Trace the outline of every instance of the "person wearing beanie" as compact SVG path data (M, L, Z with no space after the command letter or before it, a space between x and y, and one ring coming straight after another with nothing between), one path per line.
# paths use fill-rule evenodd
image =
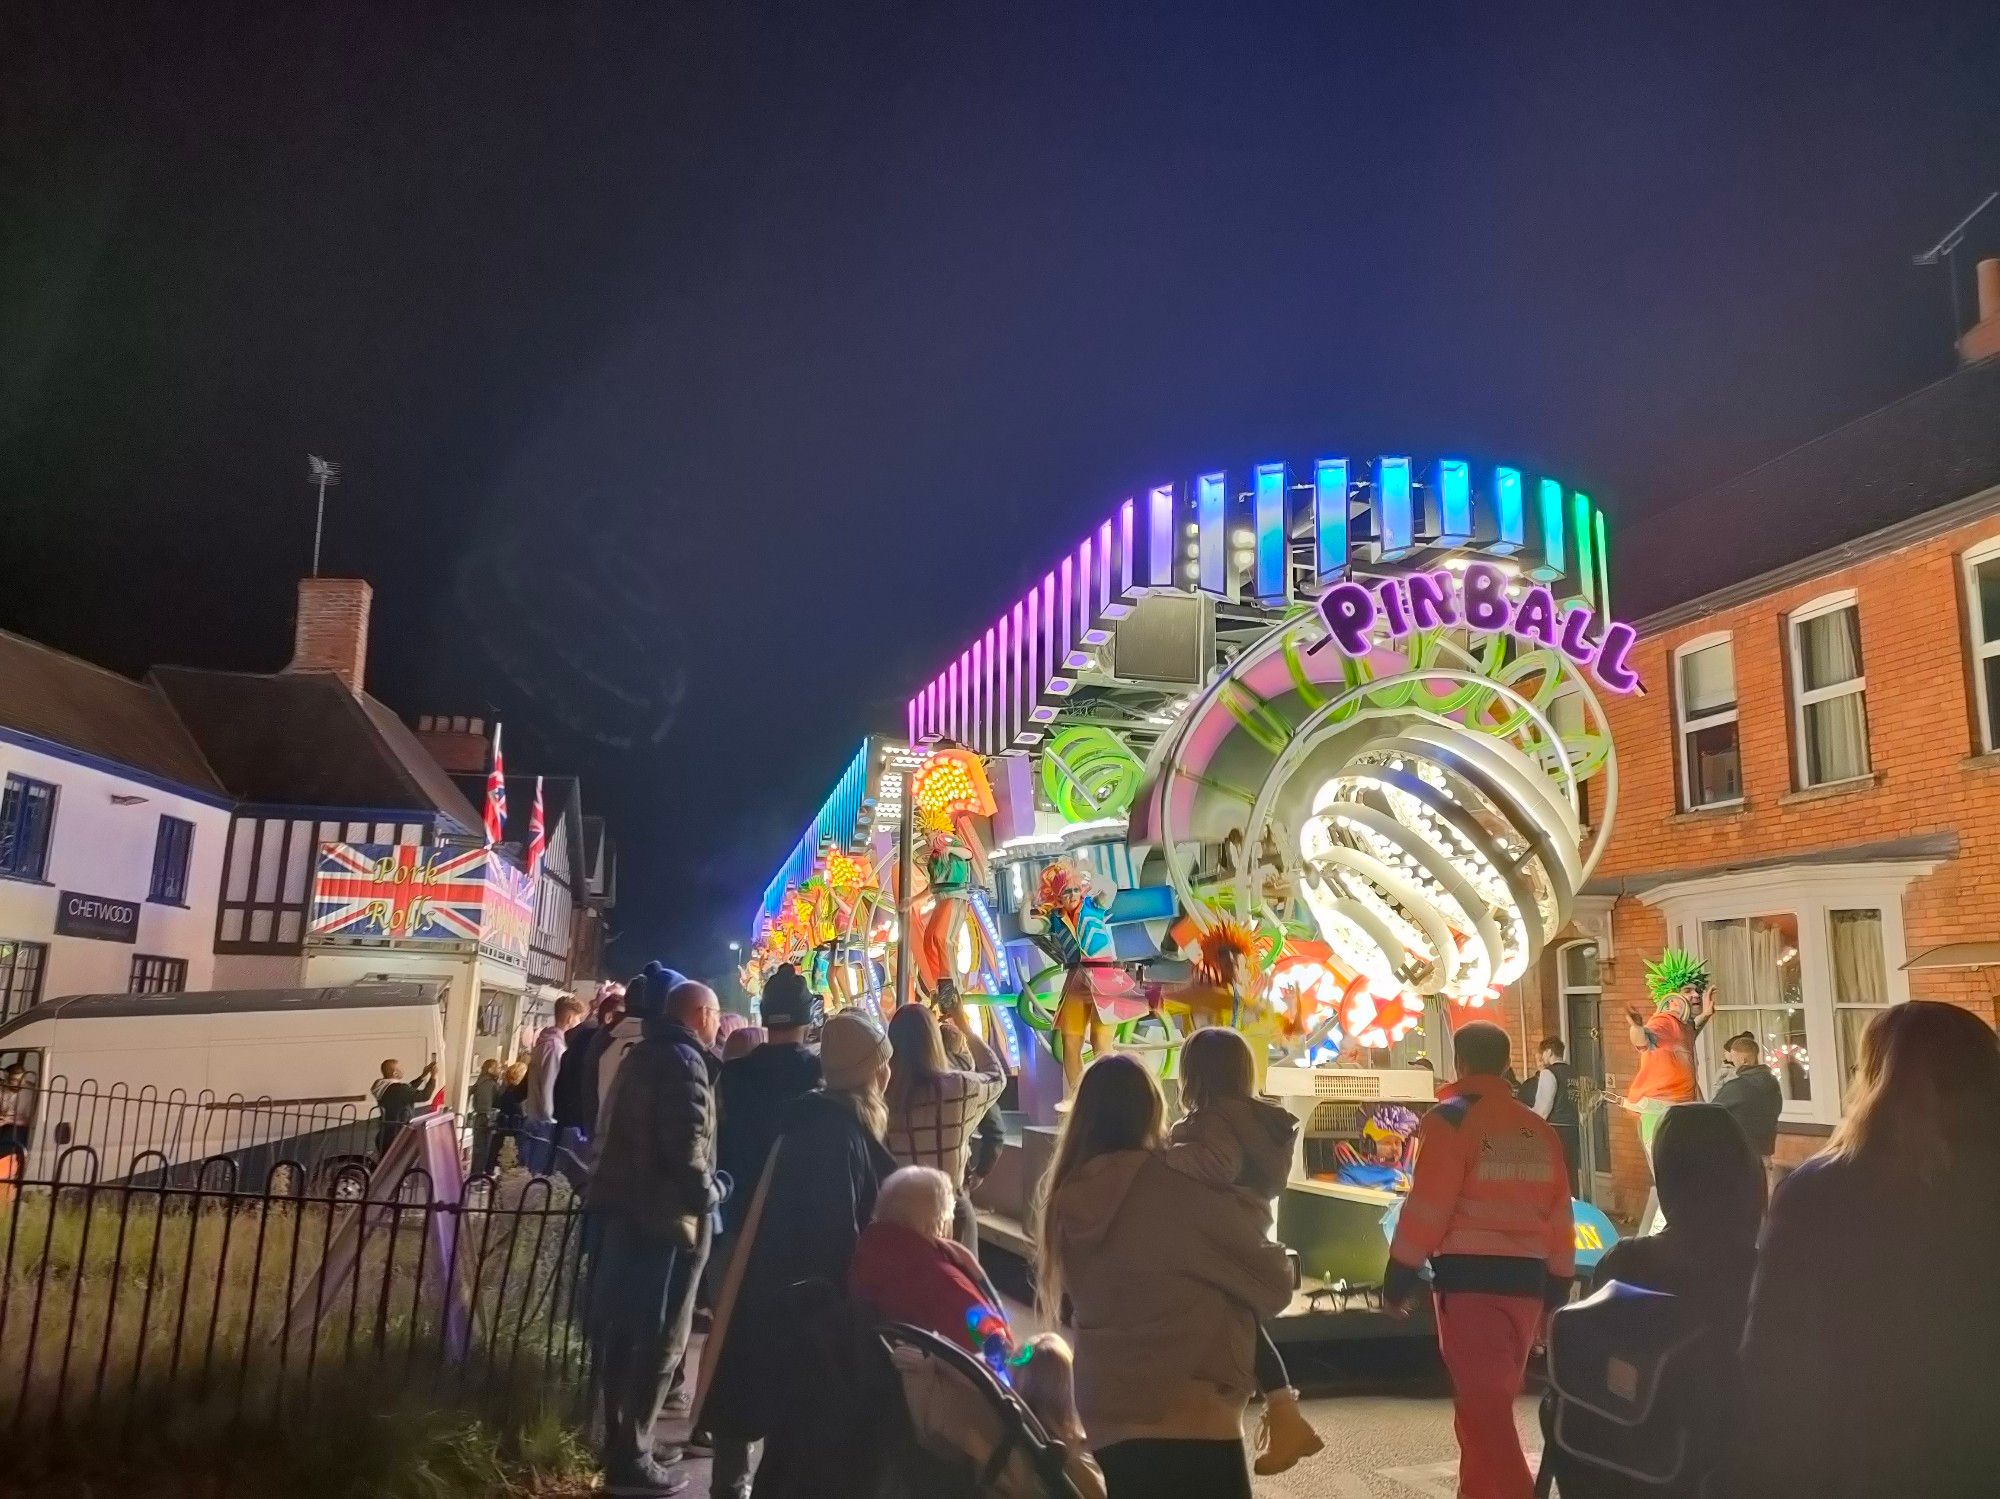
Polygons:
M646 1019L664 1017L667 997L676 987L687 982L685 975L656 961L648 963L643 971L626 984L624 1017L599 1040L600 1049L597 1062L598 1118L607 1116L613 1084L623 1060L642 1039Z
M804 1043L817 1004L798 972L788 964L772 974L763 987L760 1006L768 1038L746 1056L724 1063L720 1084L722 1119L717 1168L728 1175L736 1189L723 1208L724 1236L732 1236L739 1229L789 1103L821 1085L821 1061ZM718 1248L713 1262L726 1265L727 1248Z
M649 1002L641 1041L625 1058L603 1122L598 1158L584 1197L595 1243L588 1326L592 1329L606 1495L653 1499L685 1489L688 1479L665 1469L654 1456L654 1428L680 1366L690 1333L695 1289L711 1247L711 1217L722 1196L714 1175L717 1060L711 1052L720 1012L716 994L704 984L683 981L666 992L663 1012Z
M823 1392L798 1388L804 1365L802 1331L790 1310L793 1288L805 1281L845 1287L856 1243L872 1219L879 1186L897 1167L882 1142L891 1047L878 1024L851 1009L831 1016L822 1027L820 1058L823 1086L790 1099L781 1109L769 1154L756 1180L737 1180L733 1191L745 1200L734 1252L717 1305L713 1332L704 1350L703 1398L694 1421L714 1434L714 1499L738 1499L749 1494L749 1449L760 1439L767 1445L756 1475L759 1499L824 1493L824 1474L838 1466L829 1455L844 1438ZM764 1015L775 1035L780 1029L767 984ZM778 992L782 1003L798 1004L798 991L787 982ZM779 1010L788 1020L801 1020L799 1009ZM724 1137L730 1131L725 1093Z

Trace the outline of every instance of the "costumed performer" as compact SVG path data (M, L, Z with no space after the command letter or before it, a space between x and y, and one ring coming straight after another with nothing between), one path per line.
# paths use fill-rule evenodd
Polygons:
M1669 949L1644 971L1655 1011L1649 1016L1637 1005L1627 1010L1630 1039L1639 1056L1638 1068L1624 1099L1624 1108L1636 1115L1641 1143L1650 1167L1654 1139L1667 1108L1700 1100L1694 1051L1696 1036L1715 1010L1707 965L1681 949Z
M1056 1029L1063 1041L1062 1062L1066 1096L1074 1096L1083 1071L1083 1044L1087 1033L1094 1055L1108 1055L1112 1048L1111 1026L1140 1018L1149 1008L1143 987L1117 962L1109 921L1110 901L1100 889L1092 887L1074 866L1059 861L1045 868L1040 878L1034 913L1043 928L1033 935L1054 960L1068 969L1056 1015Z

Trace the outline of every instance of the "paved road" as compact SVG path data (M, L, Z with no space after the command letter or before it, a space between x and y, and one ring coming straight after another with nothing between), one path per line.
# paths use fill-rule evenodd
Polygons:
M1255 1481L1259 1499L1430 1499L1454 1499L1456 1464L1449 1399L1433 1358L1421 1347L1350 1346L1314 1354L1288 1350L1294 1379L1308 1392L1304 1408L1328 1444L1325 1453L1284 1475ZM1523 1399L1516 1416L1531 1458L1540 1444L1533 1400ZM689 1496L705 1495L709 1472L705 1462L688 1466L695 1479ZM684 1427L663 1421L661 1436L678 1435ZM1020 1323L1033 1325L1025 1307L1011 1308Z

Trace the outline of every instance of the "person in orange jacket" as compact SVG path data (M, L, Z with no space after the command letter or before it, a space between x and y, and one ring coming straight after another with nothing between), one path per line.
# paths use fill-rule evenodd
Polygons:
M1533 1481L1514 1421L1513 1404L1522 1392L1526 1366L1546 1309L1566 1301L1574 1267L1574 1233L1565 1159L1559 1139L1547 1123L1515 1099L1505 1080L1510 1048L1506 1032L1480 1021L1455 1032L1458 1081L1445 1087L1420 1128L1412 1186L1396 1225L1384 1287L1385 1302L1406 1313L1427 1260L1431 1266L1440 1351L1454 1391L1454 1426L1460 1450L1459 1494L1465 1499L1531 1499Z

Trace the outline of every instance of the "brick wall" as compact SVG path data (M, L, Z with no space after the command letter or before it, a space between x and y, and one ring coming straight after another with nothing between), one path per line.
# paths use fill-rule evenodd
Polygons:
M293 656L288 671L330 671L341 677L353 692L363 690L373 588L363 579L317 577L300 580Z
M1904 900L1905 960L1942 943L2000 939L2000 757L1980 751L1961 582L1963 553L2000 535L2000 518L1989 518L1645 637L1634 655L1647 694L1607 700L1620 771L1620 799L1612 841L1593 884L1666 875L1712 873L1729 866L1941 834L1956 835L1957 854L1909 886ZM1858 597L1872 780L1825 792L1797 792L1785 633L1788 613L1824 595L1850 588ZM1679 810L1670 654L1681 644L1723 629L1733 633L1744 803L1726 811L1684 813ZM1606 1050L1615 1086L1623 1088L1637 1062L1623 1032L1625 1007L1646 1002L1642 968L1667 942L1663 913L1627 894L1612 915L1615 958L1603 971ZM1911 996L1960 1002L1993 1024L2000 970L1912 974ZM1619 1206L1632 1211L1643 1202L1647 1176L1630 1116L1615 1110L1611 1130ZM1527 995L1514 996L1514 1029L1556 1028L1559 1004L1552 966ZM1781 1138L1780 1158L1802 1159L1822 1142L1816 1134Z

